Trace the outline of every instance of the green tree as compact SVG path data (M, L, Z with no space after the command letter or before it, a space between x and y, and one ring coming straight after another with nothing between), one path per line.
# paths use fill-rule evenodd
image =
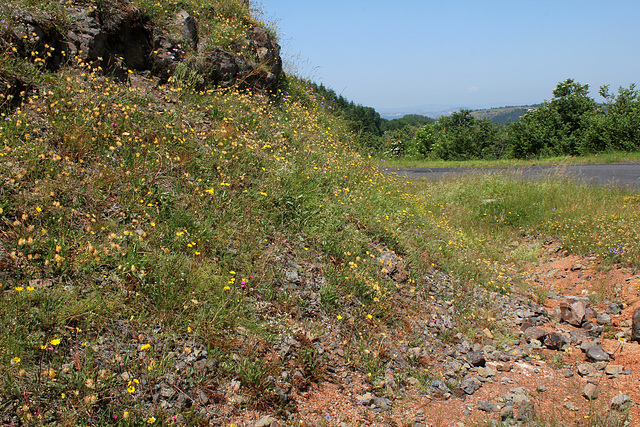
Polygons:
M553 91L554 98L550 101L545 101L534 111L527 112L520 122L515 124L511 128L510 151L511 156L522 158L534 156L567 155L577 155L584 143L585 136L594 119L602 114L602 110L594 100L588 96L588 85L583 85L570 78L560 83Z
M492 124L489 119L478 119L472 116L470 110L463 109L449 116L442 116L435 123L424 126L416 131L412 147L411 154L421 157L433 156L444 160L461 160L485 158L496 158L501 156L504 151L504 145L498 137L500 126Z
M580 148L580 153L585 154L610 150L617 150L628 151L640 149L640 93L635 84L631 84L629 88L619 87L617 96L610 92L609 85L601 86L599 93L605 99L604 114L594 118L591 127L588 131Z

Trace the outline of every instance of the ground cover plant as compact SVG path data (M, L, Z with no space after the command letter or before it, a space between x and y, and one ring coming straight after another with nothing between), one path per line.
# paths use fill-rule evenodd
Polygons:
M362 373L372 386L380 388L392 359L387 338L403 334L404 316L416 314L429 288L423 277L436 269L452 273L466 281L455 295L460 331L444 330L450 338L456 331L472 336L490 323L468 294L476 287L504 294L517 290L518 263L534 255L504 248L514 239L560 238L566 250L598 254L612 262L638 264L636 241L638 199L630 193L591 189L550 179L523 190L523 184L499 176L442 183L406 182L380 172L376 157L361 154L351 123L333 114L308 83L289 75L274 92L249 89L240 84L225 89L205 84L188 68L178 68L166 82L129 70L119 79L71 54L54 69L47 67L48 52L57 57L56 47L19 56L24 44L11 37L21 29L14 15L2 14L0 78L7 88L0 101L0 280L2 291L0 302L0 414L7 425L195 425L227 421L238 412L268 410L285 416L295 412L294 403L279 391L283 371L300 390L331 375L330 356L341 352L352 370ZM96 3L109 10L144 8L157 26L168 25L183 7L199 17L203 37L214 37L216 45L228 47L250 26L261 25L245 2ZM84 7L85 3L14 3L10 6L62 16L67 8ZM329 351L319 346L316 337L331 333L339 337L342 346ZM208 413L207 406L228 402L235 412ZM430 374L417 361L410 367L427 385ZM196 60L198 52L184 48L184 63ZM576 194L582 198L582 211L575 207Z

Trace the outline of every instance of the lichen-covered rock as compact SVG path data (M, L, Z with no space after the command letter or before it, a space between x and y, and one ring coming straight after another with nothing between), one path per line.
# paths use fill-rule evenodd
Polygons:
M229 47L213 46L199 50L198 21L183 9L177 14L174 29L177 34L162 33L145 12L134 7L124 7L117 2L100 2L98 7L77 5L66 8L67 18L63 21L43 13L35 15L17 9L12 11L12 16L16 24L12 30L0 35L0 45L9 44L16 47L16 55L33 60L51 70L56 70L74 58L106 74L126 81L132 71L158 77L162 83L174 74L179 64L184 63L187 75L200 85L228 88L234 86L272 91L276 89L283 75L280 47L265 29L257 26L250 27L243 36ZM184 61L191 54L196 60Z

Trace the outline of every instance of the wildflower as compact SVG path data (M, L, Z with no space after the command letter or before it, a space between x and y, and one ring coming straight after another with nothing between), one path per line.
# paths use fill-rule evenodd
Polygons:
M25 289L21 286L17 286L19 287L15 287L14 290L18 292L20 292L24 290Z
M343 318L341 315L337 315L337 319L340 320L344 319Z
M140 349L141 350L143 351L150 348L151 346L151 345L147 343L147 344L142 345Z
M61 342L62 341L58 338L56 338L50 341L50 343L51 345L56 346L60 344Z
M14 357L11 362L13 364L19 364L21 360L19 357Z

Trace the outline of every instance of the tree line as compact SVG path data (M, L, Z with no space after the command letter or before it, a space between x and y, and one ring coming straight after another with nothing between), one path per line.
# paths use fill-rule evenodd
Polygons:
M589 86L568 79L559 83L553 91L553 98L526 112L519 121L505 124L496 124L487 119L480 119L473 117L470 110L463 109L449 116L442 116L436 120L422 116L412 115L393 120L385 120L372 108L354 104L332 90L316 85L316 92L333 105L334 110L348 121L363 148L392 156L452 160L516 158L534 158L554 156L576 156L608 151L634 151L640 149L640 92L633 83L628 88L620 87L616 93L611 92L609 85L600 87L599 94L605 99L605 103L598 103L589 96Z

